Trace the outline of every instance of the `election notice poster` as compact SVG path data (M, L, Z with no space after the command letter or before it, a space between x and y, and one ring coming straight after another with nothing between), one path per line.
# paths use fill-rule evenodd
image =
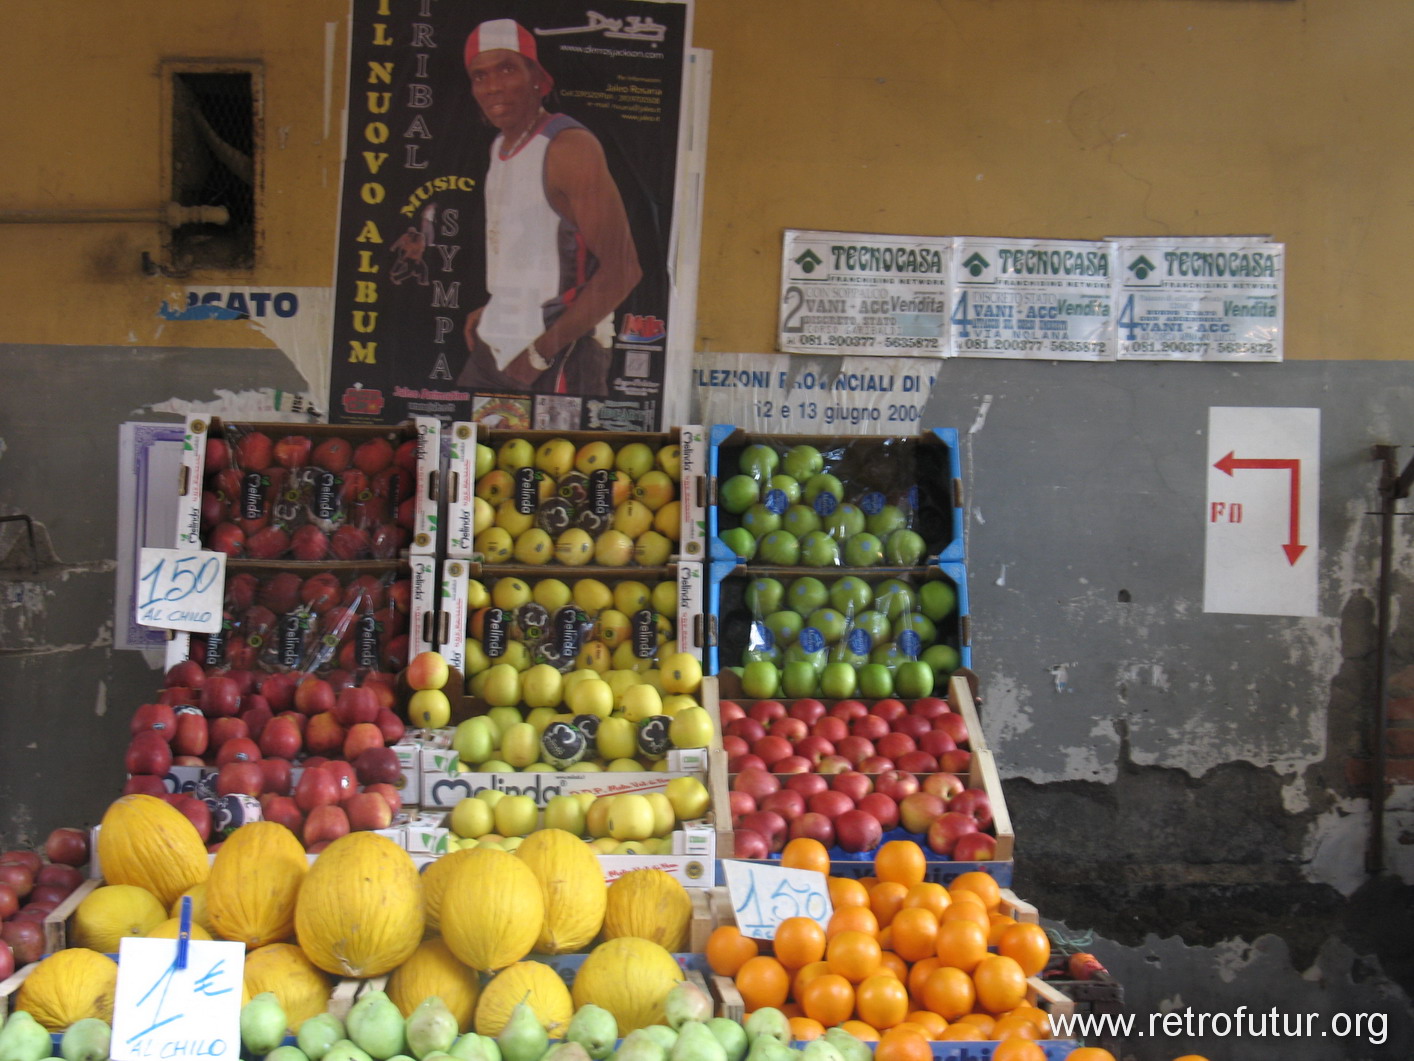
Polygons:
M778 344L784 352L923 357L944 357L947 343L948 309L947 287L952 241L949 237L898 236L818 231L786 230L784 242Z
M1284 246L1257 238L1139 238L1114 240L1117 252L1116 301L1117 353L1118 359L1273 362L1282 360Z
M669 320L674 201L691 7L671 0L596 0L592 5L554 0L352 0L347 136L338 234L330 367L329 419L338 423L396 423L418 414L518 429L657 430L661 425L669 330L691 324Z
M1036 359L1113 360L1112 302L1113 248L1096 242L959 237L955 242L953 264L952 353L959 356Z

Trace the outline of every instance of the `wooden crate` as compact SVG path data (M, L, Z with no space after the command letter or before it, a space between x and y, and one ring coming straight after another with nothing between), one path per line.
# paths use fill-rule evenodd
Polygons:
M83 900L104 882L98 878L88 878L46 917L43 923L45 945L45 953L50 954L68 947L72 936L72 920L74 912Z
M35 962L19 968L8 978L0 982L0 1018L7 1017L11 1009L12 996L18 991L20 986L37 967L39 963Z

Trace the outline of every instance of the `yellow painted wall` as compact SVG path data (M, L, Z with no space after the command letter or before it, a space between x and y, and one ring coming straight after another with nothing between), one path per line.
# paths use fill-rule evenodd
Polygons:
M1408 358L1403 309L1409 297L1414 145L1406 129L1414 107L1414 7L1402 0L707 0L697 0L696 43L712 52L713 76L699 301L698 350L773 350L781 232L792 227L903 233L1095 238L1120 234L1268 234L1288 245L1287 358ZM195 276L192 282L326 287L331 277L341 135L347 5L341 0L109 0L9 0L0 12L12 49L0 73L6 106L0 114L0 211L152 206L159 200L162 126L159 58L259 60L264 67L263 231L259 265L249 276ZM0 341L43 344L213 346L269 345L241 322L164 325L153 311L182 284L140 274L140 253L159 244L154 225L7 225L0 234Z

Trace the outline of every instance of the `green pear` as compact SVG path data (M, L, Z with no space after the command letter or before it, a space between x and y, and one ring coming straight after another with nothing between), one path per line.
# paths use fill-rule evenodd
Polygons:
M678 1030L688 1020L705 1022L713 1016L713 1002L709 994L698 985L688 980L683 980L674 985L666 997L664 1003L664 1014L669 1026Z
M111 1028L107 1022L98 1018L83 1018L68 1027L62 1035L59 1054L67 1061L108 1061L111 1038Z
M332 1045L328 1052L324 1056L326 1061L374 1061L371 1055L350 1039L341 1039Z
M287 1021L286 1013L274 992L261 992L240 1008L239 1020L240 1035L242 1042L250 1054L258 1056L268 1054L281 1044L285 1036Z
M808 1042L802 1051L804 1061L844 1061L843 1056L835 1045L821 1038Z
M434 1052L448 1052L458 1037L459 1028L457 1020L440 997L432 996L423 1000L406 1020L405 1029L407 1044L413 1056L421 1061Z
M738 1021L723 1017L713 1017L705 1022L707 1027L723 1046L728 1061L742 1061L747 1051L748 1041L745 1030Z
M349 1040L377 1061L385 1061L406 1050L404 1017L385 991L372 991L359 998L348 1014L346 1025Z
M678 1030L678 1037L669 1056L669 1061L728 1061L725 1049L705 1023L695 1020L690 1020L683 1023Z
M654 1024L641 1029L647 1036L659 1044L666 1054L674 1047L677 1037L677 1032L666 1025Z
M755 1041L764 1036L772 1038L783 1044L791 1041L792 1037L788 1017L780 1010L773 1007L761 1007L752 1013L747 1019L744 1026L748 1040L754 1045Z
M478 1035L486 1055L487 1061L503 1061L502 1053L498 1042L494 1037Z
M654 1038L646 1034L646 1029L636 1029L623 1039L613 1056L614 1061L666 1061L666 1051Z
M12 1013L0 1030L0 1061L41 1061L51 1055L52 1042L49 1031L37 1022L28 1012L20 1010Z
M473 1032L469 1032L459 1037L448 1052L461 1061L491 1061L487 1054L482 1037Z
M592 1061L601 1061L613 1051L618 1035L617 1021L612 1012L593 1004L586 1004L579 1007L573 1016L567 1029L565 1037L567 1041L577 1042L582 1045Z
M834 1026L826 1031L823 1040L836 1048L845 1061L872 1061L872 1051L869 1045L849 1032Z
M320 1061L335 1043L347 1036L342 1020L333 1014L326 1011L309 1018L302 1023L296 1033L296 1041L299 1048L310 1061Z
M565 1040L551 1047L542 1057L542 1061L592 1061L585 1047L577 1042Z
M761 1034L752 1040L746 1056L746 1061L789 1061L791 1050L785 1043L771 1034Z
M517 1004L505 1026L496 1038L504 1061L539 1061L548 1048L548 1033L533 1009L523 1000Z
M281 1045L267 1055L265 1061L308 1061L307 1056L297 1046L289 1045Z

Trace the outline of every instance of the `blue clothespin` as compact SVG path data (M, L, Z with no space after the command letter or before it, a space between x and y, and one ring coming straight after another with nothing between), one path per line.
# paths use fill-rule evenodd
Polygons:
M190 896L182 896L179 930L177 944L177 952L174 966L175 970L183 970L187 967L188 952L191 935L192 911L192 900Z

